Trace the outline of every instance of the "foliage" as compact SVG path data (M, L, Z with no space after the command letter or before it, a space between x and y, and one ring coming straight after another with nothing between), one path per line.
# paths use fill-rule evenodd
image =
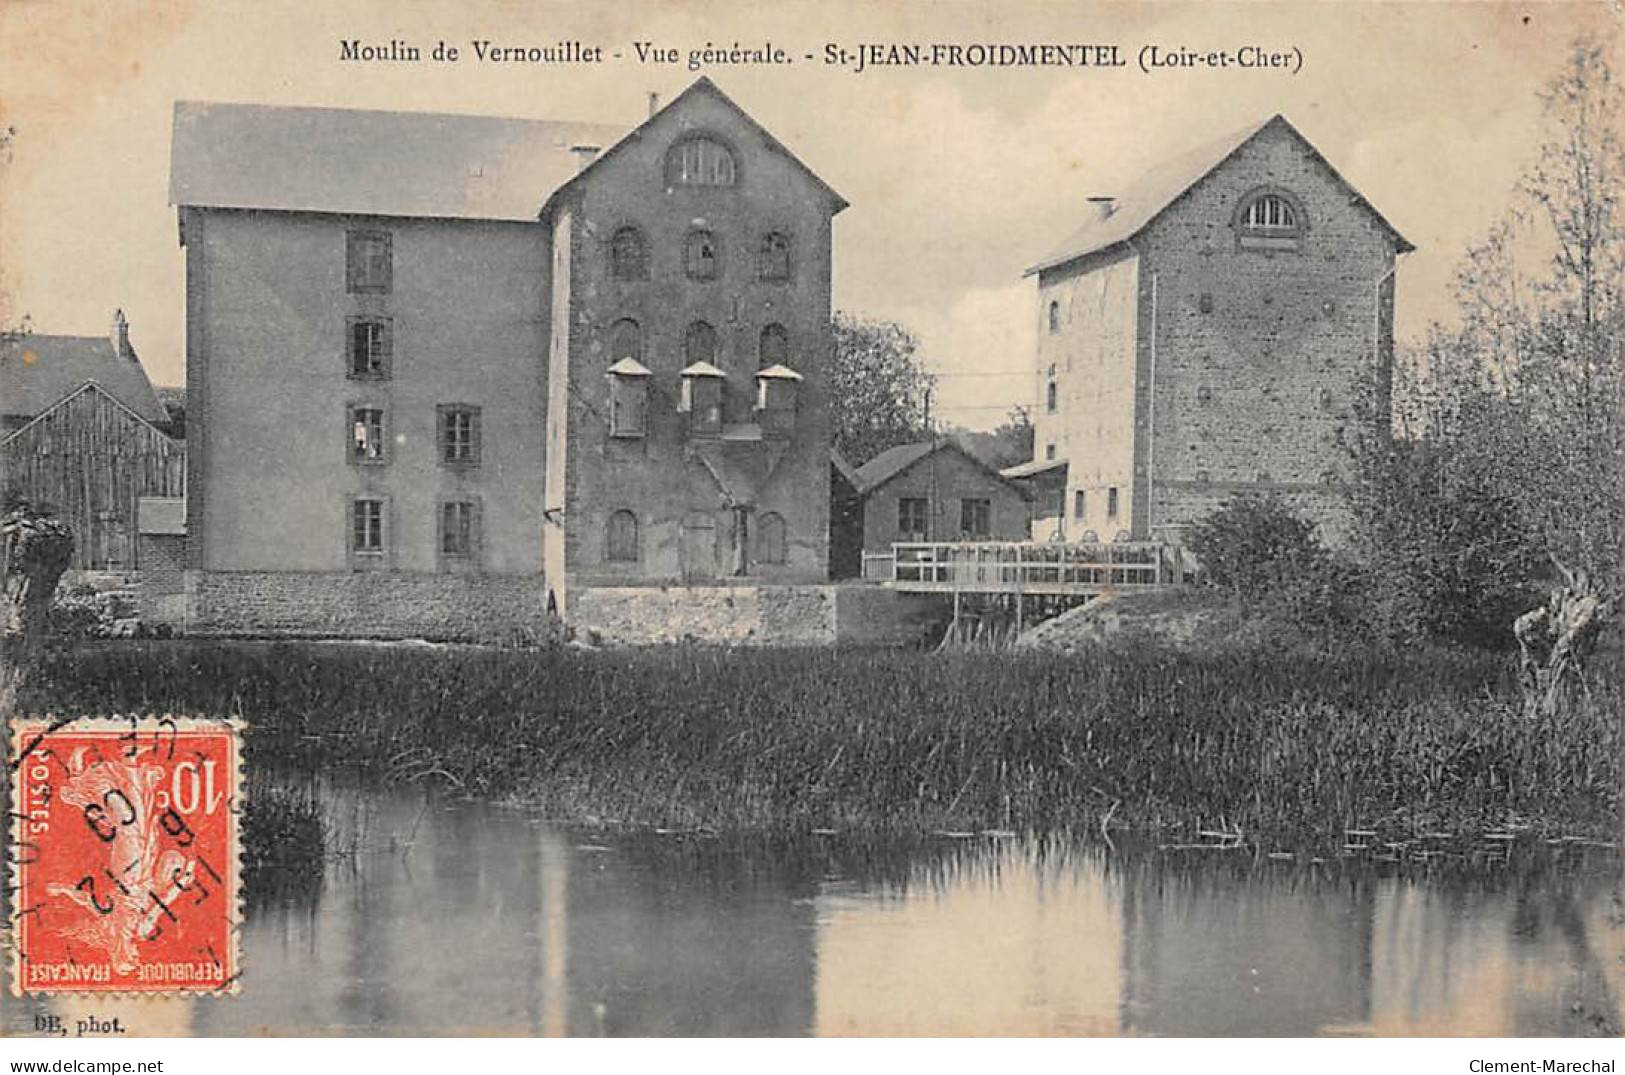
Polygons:
M1572 577L1600 587L1605 613L1617 602L1621 524L1620 357L1625 338L1625 226L1619 207L1625 158L1619 127L1625 104L1600 44L1582 41L1575 44L1568 64L1542 95L1545 132L1513 205L1483 241L1469 250L1456 276L1459 328L1436 328L1427 342L1396 369L1394 393L1397 442L1359 444L1354 499L1368 561L1379 574L1379 603L1394 634L1505 642L1517 612L1543 602L1538 591Z
M1362 617L1362 578L1353 565L1333 557L1317 538L1314 524L1293 512L1276 497L1237 496L1229 499L1192 529L1189 546L1200 564L1204 583L1243 599L1255 614L1278 618L1295 627L1316 630L1338 630L1353 627Z
M55 655L23 702L39 711L190 711L242 715L257 765L381 784L414 777L398 758L432 757L437 778L468 795L537 802L560 816L740 830L922 831L993 828L1051 831L1113 820L1149 830L1226 826L1274 845L1341 846L1345 826L1471 832L1523 818L1546 835L1611 833L1620 757L1619 681L1611 669L1592 673L1589 701L1562 714L1523 716L1512 662L1481 654L1341 645L1314 652L1180 653L1140 642L1092 649L1062 661L1047 653L923 653L832 649L726 651L685 646L629 651L540 650L527 652L230 642L130 643Z
M893 322L864 319L839 311L833 317L834 357L829 379L833 445L856 467L893 446L921 441L929 436L926 418L927 399L934 382L920 361L917 338L906 328Z
M1001 469L1031 460L1033 456L1034 432L1028 408L1018 405L1011 409L1004 422L990 431L973 430L962 428L952 428L949 433L970 453L996 469Z

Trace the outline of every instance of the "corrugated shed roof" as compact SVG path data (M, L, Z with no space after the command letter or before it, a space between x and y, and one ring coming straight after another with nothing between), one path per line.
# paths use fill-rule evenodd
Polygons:
M310 211L376 215L534 221L547 198L580 170L573 146L609 147L627 135L628 128L608 125L464 115L181 101L175 104L171 161L170 203L179 206Z
M1344 187L1393 234L1401 253L1414 247L1320 155L1313 145L1280 114L1179 155L1153 169L1134 184L1128 193L1116 199L1112 214L1089 221L1066 238L1051 253L1025 271L1026 276L1054 268L1132 239L1173 203L1249 141L1273 124L1281 123L1311 151Z
M0 414L36 416L91 381L145 420L157 425L168 422L168 416L138 359L119 356L109 338L49 335L30 335L0 348Z

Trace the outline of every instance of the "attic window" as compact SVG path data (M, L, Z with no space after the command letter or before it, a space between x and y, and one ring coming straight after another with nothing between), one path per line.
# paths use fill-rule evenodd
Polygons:
M1306 219L1298 202L1286 192L1274 189L1266 189L1250 193L1240 202L1235 224L1241 245L1265 248L1295 246L1305 230Z
M731 150L720 142L708 137L692 137L676 143L668 152L665 164L666 182L668 186L709 186L730 187L735 184L736 176L735 162Z
M392 237L389 232L356 230L347 233L347 283L349 293L388 294L392 289Z

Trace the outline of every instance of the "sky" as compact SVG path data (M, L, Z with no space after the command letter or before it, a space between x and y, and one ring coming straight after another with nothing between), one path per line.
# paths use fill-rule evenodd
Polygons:
M703 72L852 203L835 221L833 290L836 309L900 322L916 333L938 385L933 410L944 422L989 429L1035 395L1036 284L1021 273L1088 217L1090 195L1119 195L1156 162L1281 112L1417 247L1399 266L1397 332L1402 342L1451 317L1450 279L1460 257L1503 213L1538 141L1540 87L1561 67L1577 34L1603 35L1617 51L1618 9L1608 4L1300 4L992 2L784 3L282 3L5 0L0 6L0 127L16 129L0 163L0 327L28 316L36 333L102 334L119 306L155 383L183 384L184 275L174 210L167 198L170 123L175 99L458 112L634 125L646 116L649 92L669 100ZM826 47L941 42L1115 44L1125 68L847 67L823 62ZM1297 70L1139 69L1136 58L1146 45L1204 52L1254 46L1302 55ZM604 47L604 64L482 64L470 54L478 39L522 47L571 40ZM345 62L339 42L456 44L465 55L456 64ZM731 45L783 47L791 64L688 66L691 50ZM678 64L639 63L636 42L677 49Z

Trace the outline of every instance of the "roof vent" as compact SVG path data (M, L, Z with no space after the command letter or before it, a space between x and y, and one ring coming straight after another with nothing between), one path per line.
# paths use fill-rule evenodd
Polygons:
M1104 220L1111 216L1116 210L1116 196L1092 196L1086 199L1096 211L1099 220Z

